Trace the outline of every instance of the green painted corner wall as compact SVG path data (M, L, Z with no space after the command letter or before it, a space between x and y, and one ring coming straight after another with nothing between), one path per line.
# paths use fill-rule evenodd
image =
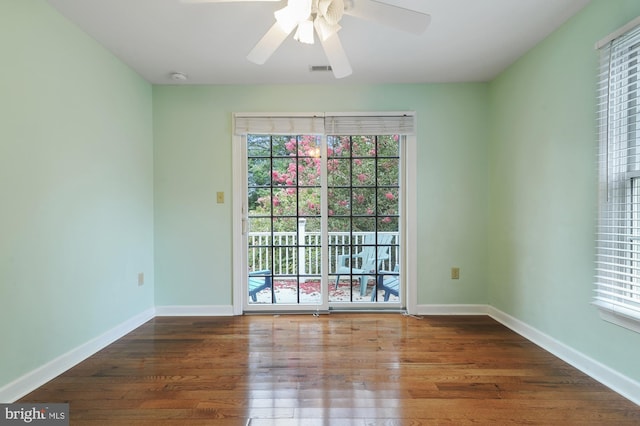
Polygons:
M0 185L0 293L0 389L5 385L110 330L153 306L153 176L152 87L43 1L26 0L0 2ZM137 272L145 272L146 284L139 288L137 284Z
M489 225L490 262L488 279L490 304L588 356L640 382L640 367L635 356L640 352L640 335L600 320L596 309L590 305L593 285L597 178L595 157L597 144L595 92L598 55L594 48L596 42L640 14L640 2L633 0L594 0L580 13L518 61L491 83L490 98L492 112L489 151L489 186L491 210Z
M488 84L423 85L377 85L283 86L155 86L153 99L155 147L155 203L156 305L230 305L232 301L232 234L232 175L231 118L233 112L297 112L414 110L418 117L418 223L416 231L418 238L418 303L487 303L486 266L488 262L486 246L486 224L488 219L487 186ZM449 280L450 266L461 267L461 280ZM218 190L227 193L226 204L216 204L215 195Z

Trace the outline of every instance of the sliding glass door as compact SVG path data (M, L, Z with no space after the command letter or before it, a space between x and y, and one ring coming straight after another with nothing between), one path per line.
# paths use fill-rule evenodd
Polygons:
M383 309L404 307L406 298L402 267L404 218L403 163L405 136L388 132L372 136L345 133L335 135L302 131L289 134L247 131L242 138L243 199L242 206L242 311L324 311L330 309ZM296 127L296 119L265 118L262 122L251 116L247 128L261 128ZM316 116L301 122L317 125Z

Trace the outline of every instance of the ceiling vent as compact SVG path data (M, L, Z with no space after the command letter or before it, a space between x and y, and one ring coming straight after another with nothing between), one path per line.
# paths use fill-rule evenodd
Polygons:
M310 66L310 71L313 72L330 72L332 71L332 67L329 65L314 65Z

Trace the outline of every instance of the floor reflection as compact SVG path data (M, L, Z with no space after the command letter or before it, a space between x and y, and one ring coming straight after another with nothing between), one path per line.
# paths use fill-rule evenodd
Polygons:
M364 425L368 420L401 418L401 399L403 375L400 354L404 337L402 316L389 314L367 319L354 315L323 315L310 322L308 316L263 316L251 318L248 347L247 396L247 417L251 419L251 425L327 424Z

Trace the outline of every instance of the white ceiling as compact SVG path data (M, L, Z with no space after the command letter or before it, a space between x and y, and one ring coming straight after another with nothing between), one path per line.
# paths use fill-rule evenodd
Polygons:
M252 2L203 4L185 4L177 0L47 0L53 6L151 83L158 84L175 84L169 74L177 71L189 75L188 84L234 84L397 83L489 81L586 5L591 0L383 0L389 3L431 14L431 23L423 35L414 35L348 16L343 17L339 35L354 73L337 81L330 72L309 72L310 65L329 65L320 44L303 45L289 37L263 66L248 62L246 55L274 22L273 12L285 5L286 1L271 3Z

